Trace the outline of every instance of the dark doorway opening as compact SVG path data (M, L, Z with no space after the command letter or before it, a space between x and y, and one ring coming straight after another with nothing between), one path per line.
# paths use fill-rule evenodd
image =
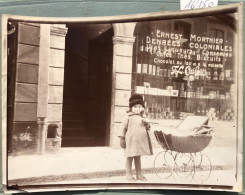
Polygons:
M13 21L8 21L8 25L7 28L8 32L7 41L7 48L8 53L7 62L7 152L12 153L14 148L13 147L13 138L12 140L14 133L14 110L16 81L16 74L17 64L16 66L17 61L18 31L19 31L18 27L18 23Z
M113 46L112 41L113 33L112 24L69 24L66 39L65 59L64 80L63 103L63 112L62 147L77 147L100 146L107 146L109 141L111 105L112 79L112 68Z

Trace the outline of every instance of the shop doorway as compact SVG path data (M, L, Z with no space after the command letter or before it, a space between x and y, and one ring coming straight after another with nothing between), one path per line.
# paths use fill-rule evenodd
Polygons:
M66 39L65 59L64 80L63 103L63 113L62 118L63 122L62 137L62 147L82 147L105 146L109 145L110 124L111 104L112 80L112 68L113 46L112 41L113 33L112 24L69 24Z

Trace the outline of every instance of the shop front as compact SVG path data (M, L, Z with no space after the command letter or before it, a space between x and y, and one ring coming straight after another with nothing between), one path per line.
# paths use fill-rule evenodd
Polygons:
M148 117L152 120L164 121L172 119L183 119L188 115L195 115L208 116L210 121L235 121L235 98L236 91L234 58L235 50L234 44L235 40L234 15L224 15L219 16L185 19L144 22L137 23L135 31L136 42L134 46L132 89L133 93L137 93L142 94L145 98Z

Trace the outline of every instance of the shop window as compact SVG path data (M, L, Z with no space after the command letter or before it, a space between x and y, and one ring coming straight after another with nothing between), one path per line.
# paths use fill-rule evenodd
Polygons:
M137 23L134 34L136 38L134 49L132 73L132 93L142 94L146 103L146 113L149 118L158 120L165 119L182 119L189 115L204 115L213 120L234 120L234 115L232 108L234 104L230 101L231 92L234 88L234 76L233 72L234 66L233 41L234 31L228 40L225 40L225 31L217 29L209 29L207 24L211 22L215 26L215 20L212 21L195 18L190 24L184 20L170 20L143 22ZM200 27L201 21L203 25L196 31L192 31L196 26ZM224 27L227 32L229 27Z
M209 70L210 74L212 77L211 79L213 83L217 83L216 75L218 79L219 74L220 75L223 76L221 75L225 74L224 69L224 67L220 68L218 67L219 68L213 67L208 67L208 72ZM224 40L224 31L217 29L214 28L209 30L209 37L210 37L216 40L216 39L219 40ZM217 46L218 47L222 46L224 45L223 41L222 43L219 42L221 41L213 43L215 44L215 48L210 51L216 52L215 51ZM219 60L222 65L223 63L223 66L225 66L225 64L226 58L225 60L223 56L220 56L219 59L221 60Z

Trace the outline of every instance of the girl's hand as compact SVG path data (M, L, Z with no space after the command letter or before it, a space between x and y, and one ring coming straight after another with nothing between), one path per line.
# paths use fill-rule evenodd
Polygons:
M150 122L148 118L143 118L142 121L144 125L145 125L147 130L150 130L151 127Z
M148 123L146 125L146 130L150 130L151 129L151 125L152 124Z
M121 137L120 138L120 146L125 149L126 147L126 145L125 138Z
M142 122L145 124L146 123L150 123L149 119L147 118L142 118Z

